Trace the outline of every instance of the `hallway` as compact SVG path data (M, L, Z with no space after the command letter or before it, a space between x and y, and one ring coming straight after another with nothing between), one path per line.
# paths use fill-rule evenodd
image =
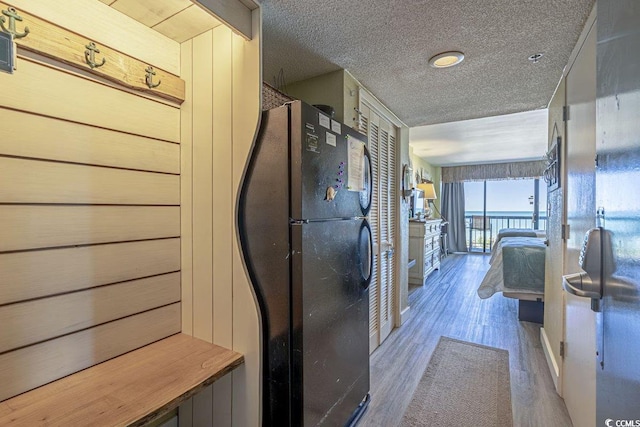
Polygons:
M399 423L436 345L441 335L509 350L514 426L549 427L563 427L572 425L563 400L556 394L540 342L540 325L517 321L517 300L505 298L500 294L483 301L475 293L488 267L489 255L451 255L443 260L440 270L433 273L423 287L409 287L410 318L401 328L395 329L381 347L371 355L371 403L359 426L394 426Z

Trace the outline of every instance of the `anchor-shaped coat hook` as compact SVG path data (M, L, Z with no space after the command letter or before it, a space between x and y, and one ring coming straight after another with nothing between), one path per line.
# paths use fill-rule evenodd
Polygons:
M161 84L161 80L156 83L153 83L153 77L157 74L152 66L148 66L145 71L146 71L146 75L145 80L146 83L149 88L153 88L157 87Z
M23 21L23 18L19 16L15 8L11 7L8 7L7 11L3 10L2 13L5 16L0 16L0 26L4 32L11 34L16 39L22 38L26 36L30 31L28 27L25 27L23 33L18 33L16 30L16 21ZM9 28L7 29L4 24L6 20L5 15L9 20Z
M84 51L85 57L85 62L89 65L91 69L97 68L102 66L106 63L106 59L103 58L101 63L95 63L95 54L100 52L95 43L91 42L85 46L87 50Z

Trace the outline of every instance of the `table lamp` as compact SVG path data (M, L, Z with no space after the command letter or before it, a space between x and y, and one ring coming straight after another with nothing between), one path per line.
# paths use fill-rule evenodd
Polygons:
M434 183L430 182L424 182L426 183L421 183L417 185L417 189L424 191L424 198L426 202L425 211L425 217L430 218L432 214L431 204L433 200L437 199Z

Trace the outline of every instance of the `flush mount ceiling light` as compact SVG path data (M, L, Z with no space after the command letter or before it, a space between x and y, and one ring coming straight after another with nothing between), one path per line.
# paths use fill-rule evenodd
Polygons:
M542 58L544 54L542 53L536 53L534 54L529 56L528 59L529 60L533 63L535 64L536 63Z
M460 63L464 60L464 54L461 52L453 51L449 51L438 54L429 59L429 65L435 68L447 68L456 65Z

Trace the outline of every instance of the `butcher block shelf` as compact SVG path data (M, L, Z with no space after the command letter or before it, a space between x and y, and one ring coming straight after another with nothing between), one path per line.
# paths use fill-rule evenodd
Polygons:
M177 334L7 400L0 402L0 426L7 426L136 426L143 425L173 410L181 403L243 363L244 359L242 355L222 347L182 334Z

